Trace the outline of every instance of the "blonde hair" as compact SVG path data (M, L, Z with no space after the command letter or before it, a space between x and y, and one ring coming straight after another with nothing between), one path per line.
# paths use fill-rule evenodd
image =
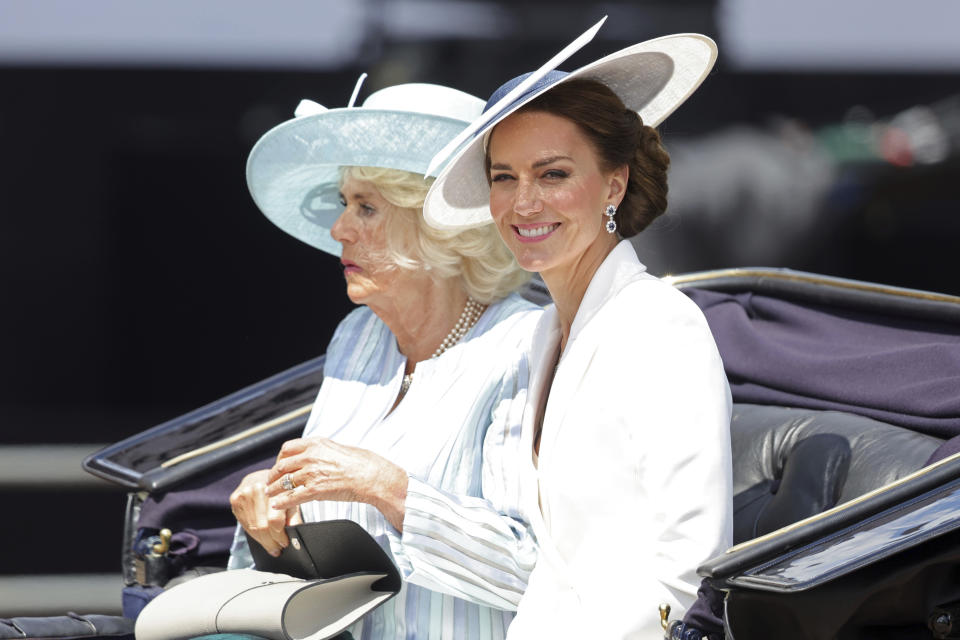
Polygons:
M466 293L481 303L489 304L520 288L532 275L521 269L492 224L466 230L438 230L427 225L422 214L423 203L434 178L424 179L423 175L394 169L367 167L344 167L341 171L341 181L350 178L370 183L384 199L397 208L397 215L386 216L384 226L388 260L399 268L411 270L430 270L439 278L459 277Z

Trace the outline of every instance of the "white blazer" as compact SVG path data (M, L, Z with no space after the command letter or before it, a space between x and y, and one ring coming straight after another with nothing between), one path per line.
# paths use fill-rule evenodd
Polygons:
M732 543L732 479L729 429L731 397L718 351L702 313L684 294L646 272L629 241L622 241L604 261L592 279L575 318L551 388L546 388L559 350L560 329L555 307L548 308L539 322L531 353L531 378L520 443L529 454L522 457L521 472L532 525L540 545L540 555L507 638L662 638L657 605L669 602L676 618L693 602L701 579L694 573L699 563L724 551ZM532 456L536 415L546 393L547 397L538 461Z

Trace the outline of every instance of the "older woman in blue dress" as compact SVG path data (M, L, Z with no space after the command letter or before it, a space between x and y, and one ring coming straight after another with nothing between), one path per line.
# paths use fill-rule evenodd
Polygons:
M708 326L698 308L680 292L646 272L629 241L666 208L668 156L654 128L697 88L713 64L717 50L707 37L682 34L635 45L568 74L545 68L507 83L490 98L488 113L464 134L474 136L440 173L424 204L427 220L443 229L463 228L493 220L522 268L540 273L556 303L543 314L532 346L530 391L523 421L521 475L541 553L509 634L509 638L662 638L658 604L667 603L680 613L693 602L700 581L695 568L730 545L732 532L732 491L729 427L731 400L722 364Z
M302 438L285 443L273 468L249 475L230 498L241 527L274 555L289 543L283 528L286 523L346 518L358 522L391 553L406 580L400 594L366 616L350 630L356 638L502 638L535 560L536 549L520 507L516 473L520 425L528 377L523 354L541 310L512 292L527 280L492 225L463 232L437 231L423 224L421 209L430 182L423 175L431 157L482 110L481 100L445 87L418 84L393 86L370 95L362 107L330 110L302 103L298 117L271 130L255 146L248 162L248 181L257 206L280 228L315 247L340 256L348 295L359 306L340 323L326 352L324 380ZM233 567L249 565L240 535L230 560Z

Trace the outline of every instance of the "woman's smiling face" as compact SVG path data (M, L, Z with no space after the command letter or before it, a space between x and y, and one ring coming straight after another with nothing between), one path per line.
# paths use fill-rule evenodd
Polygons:
M626 167L604 172L597 154L587 137L571 120L545 112L531 111L510 115L494 128L489 143L490 175L490 210L501 235L523 269L544 273L558 267L573 267L599 256L601 261L617 242L616 236L605 232L603 211L609 203L618 206L626 180Z

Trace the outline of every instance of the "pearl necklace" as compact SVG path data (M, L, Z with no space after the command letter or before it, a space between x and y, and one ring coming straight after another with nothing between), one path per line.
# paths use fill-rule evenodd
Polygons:
M487 306L468 296L464 309L456 323L432 355L431 359L437 358L447 350L459 342L463 337L476 323L485 310ZM413 373L403 375L400 392L400 398L405 395L412 383Z

